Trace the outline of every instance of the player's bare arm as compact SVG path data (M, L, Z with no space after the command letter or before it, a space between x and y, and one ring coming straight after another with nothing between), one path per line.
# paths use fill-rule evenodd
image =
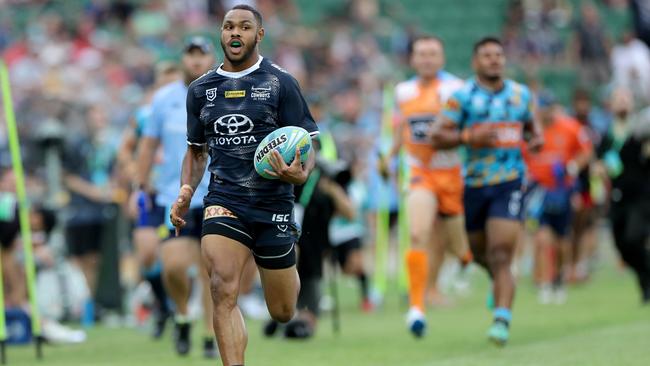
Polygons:
M354 220L356 216L356 210L352 202L342 187L334 181L328 178L322 177L319 183L319 188L333 200L336 209L336 213L349 220Z
M533 116L530 122L524 124L524 135L526 138L528 150L532 152L538 152L542 147L544 142L543 139L543 130L537 114L535 105L531 103L530 110L531 115Z
M403 145L402 136L404 128L404 124L407 122L403 119L400 119L399 123L397 124L393 138L393 144L387 155L380 155L378 162L379 166L378 168L381 174L384 178L388 178L390 175L390 171L389 166L392 159L399 154L399 152Z
M148 186L149 182L149 179L156 151L161 143L158 138L144 136L136 146L137 153L136 166L137 171L133 183L134 188L129 199L129 209L132 216L137 216L138 212L137 202L140 194L144 191L148 191L152 188Z
M152 137L148 137L144 136L141 140L138 147L137 166L138 170L135 182L136 186L141 189L147 188L156 150L157 150L160 143L159 139Z
M66 174L64 177L64 183L69 190L95 202L111 202L113 198L112 190L102 188L77 175L71 174Z
M176 228L177 235L181 227L185 226L186 222L183 218L189 209L192 197L203 176L208 160L207 145L188 145L184 158L181 173L181 186L177 200L174 203L170 211L170 219L172 223Z
M273 151L269 159L269 161L274 170L274 171L265 170L267 174L278 178L283 181L296 185L300 185L304 184L315 165L315 154L309 154L308 160L302 165L300 159L301 158L300 149L296 149L296 154L293 162L289 165L286 164L278 151Z
M119 170L128 177L135 173L134 156L137 146L137 142L138 142L135 131L135 123L132 119L123 135L122 140L117 153L116 160Z

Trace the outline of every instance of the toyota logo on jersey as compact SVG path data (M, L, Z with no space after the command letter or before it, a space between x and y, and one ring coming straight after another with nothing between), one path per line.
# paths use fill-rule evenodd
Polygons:
M228 135L228 136L245 134L251 132L253 129L253 123L250 118L244 115L240 114L228 114L230 115L225 115L216 120L214 124L214 130L216 134L223 135Z

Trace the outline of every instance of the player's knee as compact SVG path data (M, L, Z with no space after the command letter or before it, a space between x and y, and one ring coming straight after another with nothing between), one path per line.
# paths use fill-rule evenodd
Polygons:
M212 299L215 306L232 308L237 304L238 281L232 280L228 280L223 276L213 271L210 276L209 283L210 290Z
M348 257L343 267L343 272L347 275L360 275L363 271L363 266L362 259L357 252L352 252Z
M149 252L145 252L141 254L140 258L140 262L143 267L147 268L151 267L155 264L157 259L155 251L151 251Z
M282 303L284 304L279 304L275 306L269 306L269 312L272 318L276 321L283 323L289 322L294 316L295 312L295 307L287 303Z
M489 249L487 255L487 259L486 257L488 263L491 268L495 268L505 266L509 266L511 261L512 253L512 249L507 246L503 245L499 245Z
M429 239L429 234L424 230L415 230L411 232L410 236L411 242L411 246L416 249L425 249Z
M179 258L171 257L166 257L162 259L163 268L164 272L169 273L186 273L188 265L184 261Z

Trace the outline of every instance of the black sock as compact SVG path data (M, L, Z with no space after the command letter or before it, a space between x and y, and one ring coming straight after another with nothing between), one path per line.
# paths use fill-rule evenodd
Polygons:
M147 276L146 279L150 285L155 298L159 304L161 313L167 313L170 311L167 297L165 289L163 283L161 273L151 276Z
M298 309L306 309L318 316L320 312L319 304L321 295L320 290L320 278L305 278L301 280L301 286L298 298Z
M360 286L361 293L362 297L364 300L369 298L369 294L368 283L367 275L364 273L362 273L357 276Z

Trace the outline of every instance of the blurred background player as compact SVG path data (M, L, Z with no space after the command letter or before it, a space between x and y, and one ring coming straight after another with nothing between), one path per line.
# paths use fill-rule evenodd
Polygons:
M105 238L108 230L115 230L115 217L119 211L115 203L123 202L113 169L119 138L115 129L110 125L109 114L104 105L97 104L87 107L85 113L86 129L87 135L74 135L66 145L63 152L63 184L71 194L65 214L65 234L69 254L74 264L83 272L90 294L90 298L85 305L83 322L88 326L94 323L95 319L100 318L102 309L96 302L99 272L102 260L103 245L117 245L114 241L108 242Z
M501 40L487 36L476 43L473 50L472 65L476 74L475 78L470 80L448 100L443 114L442 127L433 133L434 145L440 149L452 148L462 144L467 147L467 160L465 166L465 191L464 195L466 226L475 261L486 268L493 281L493 291L495 306L493 317L494 322L488 332L489 339L499 345L503 345L508 341L510 324L512 320L511 310L515 292L515 283L511 270L511 265L521 227L522 183L525 167L520 149L526 133L530 134L529 147L533 151L540 147L541 141L540 133L534 121L532 96L528 88L511 80L504 79L505 57Z
M603 185L607 178L603 172L598 170L593 162L582 168L578 175L577 188L579 193L574 201L574 214L572 221L571 249L567 258L568 269L567 280L573 283L585 282L589 277L590 271L590 264L593 260L597 244L597 225L601 210L605 202L605 193L603 189ZM574 91L572 102L573 116L583 127L588 134L593 146L597 152L608 129L608 118L602 115L606 113L593 105L589 91L579 88Z
M583 126L572 118L563 114L560 106L550 92L543 92L538 99L540 121L543 131L544 145L540 151L529 154L527 149L522 149L532 183L536 192L531 194L539 200L539 216L535 218L538 224L534 237L535 243L536 262L540 268L539 299L541 303L547 304L551 302L562 303L566 302L566 290L564 284L566 277L567 256L570 249L570 228L573 208L572 204L577 193L576 180L580 171L589 165L592 155L592 146L587 132Z
M162 268L159 260L160 228L165 225L165 208L157 204L154 189L147 198L145 191L135 188L128 203L128 213L134 221L135 226L132 233L132 238L135 251L134 255L139 268L142 279L148 282L155 297L157 306L155 324L152 335L155 339L162 336L170 311L167 298L162 279ZM179 79L181 75L176 64L169 62L161 62L156 67L154 84L145 94L142 105L137 108L122 138L122 142L117 155L117 163L123 177L131 183L138 171L137 148L145 126L152 113L151 100L156 90ZM155 166L148 187L152 187L151 182L156 182ZM156 167L160 162L159 155L155 160Z
M371 198L363 182L362 164L355 156L350 167L346 167L346 164L338 164L340 169L344 169L336 175L335 181L343 188L350 202L352 209L352 214L343 215L340 213L332 218L328 231L330 246L330 256L334 265L338 265L344 274L355 277L358 281L360 292L360 306L362 311L369 312L373 310L375 305L371 299L369 285L369 277L364 260L364 241L367 235L366 218L369 202ZM332 198L335 191L327 188L324 192L329 192ZM338 169L330 168L331 172ZM331 177L334 173L329 173Z
M624 88L617 88L612 94L611 106L614 118L609 131L599 149L600 164L611 180L611 201L610 216L615 245L621 257L627 266L635 272L643 304L650 304L650 107L634 114L634 103L631 92Z
M395 143L387 159L383 159L382 168L387 169L387 160L399 153L403 143L406 147L408 164L410 171L410 186L407 200L411 246L405 258L408 273L410 310L407 315L407 326L417 338L423 335L426 327L425 310L425 295L429 279L433 288L434 304L442 302L437 290L438 274L444 260L445 247L467 262L469 249L464 224L462 195L463 189L460 158L456 150L438 151L432 147L431 134L446 99L463 85L460 79L444 71L444 53L442 41L434 36L422 36L413 40L411 47L411 64L418 76L396 86L395 95L400 122L395 138ZM440 228L441 232L434 232L434 227Z
M183 153L186 149L185 137L187 133L185 103L188 85L213 67L215 62L214 50L209 40L202 37L191 37L183 48L182 67L183 78L160 89L154 94L151 105L152 111L144 126L138 148L138 172L135 184L144 193L136 192L140 197L149 197L151 192L156 191L155 204L168 210L175 201L181 172L179 168L183 160ZM191 350L191 321L188 311L188 302L195 283L192 279L198 277L202 288L202 297L204 328L203 350L205 358L213 358L217 356L212 330L212 321L211 302L207 274L200 259L200 242L203 214L201 194L206 194L210 175L204 175L197 189L199 193L192 202L187 224L177 237L173 231L161 247L162 274L166 289L175 306L175 347L178 354L185 355ZM148 186L155 156L159 146L162 150L162 156L157 176L152 187ZM154 203L148 201L145 206L152 207Z
M320 309L324 263L333 255L331 241L332 229L332 222L334 218L345 219L353 221L358 214L352 201L346 192L343 185L349 178L349 171L345 171L345 163L342 167L319 156L317 165L304 185L295 187L296 207L296 222L301 225L302 232L298 244L299 249L297 266L301 284L297 305L298 315L286 325L284 335L289 338L308 338L314 335L318 319L321 313ZM273 320L265 326L264 332L268 336L272 336L280 324Z

